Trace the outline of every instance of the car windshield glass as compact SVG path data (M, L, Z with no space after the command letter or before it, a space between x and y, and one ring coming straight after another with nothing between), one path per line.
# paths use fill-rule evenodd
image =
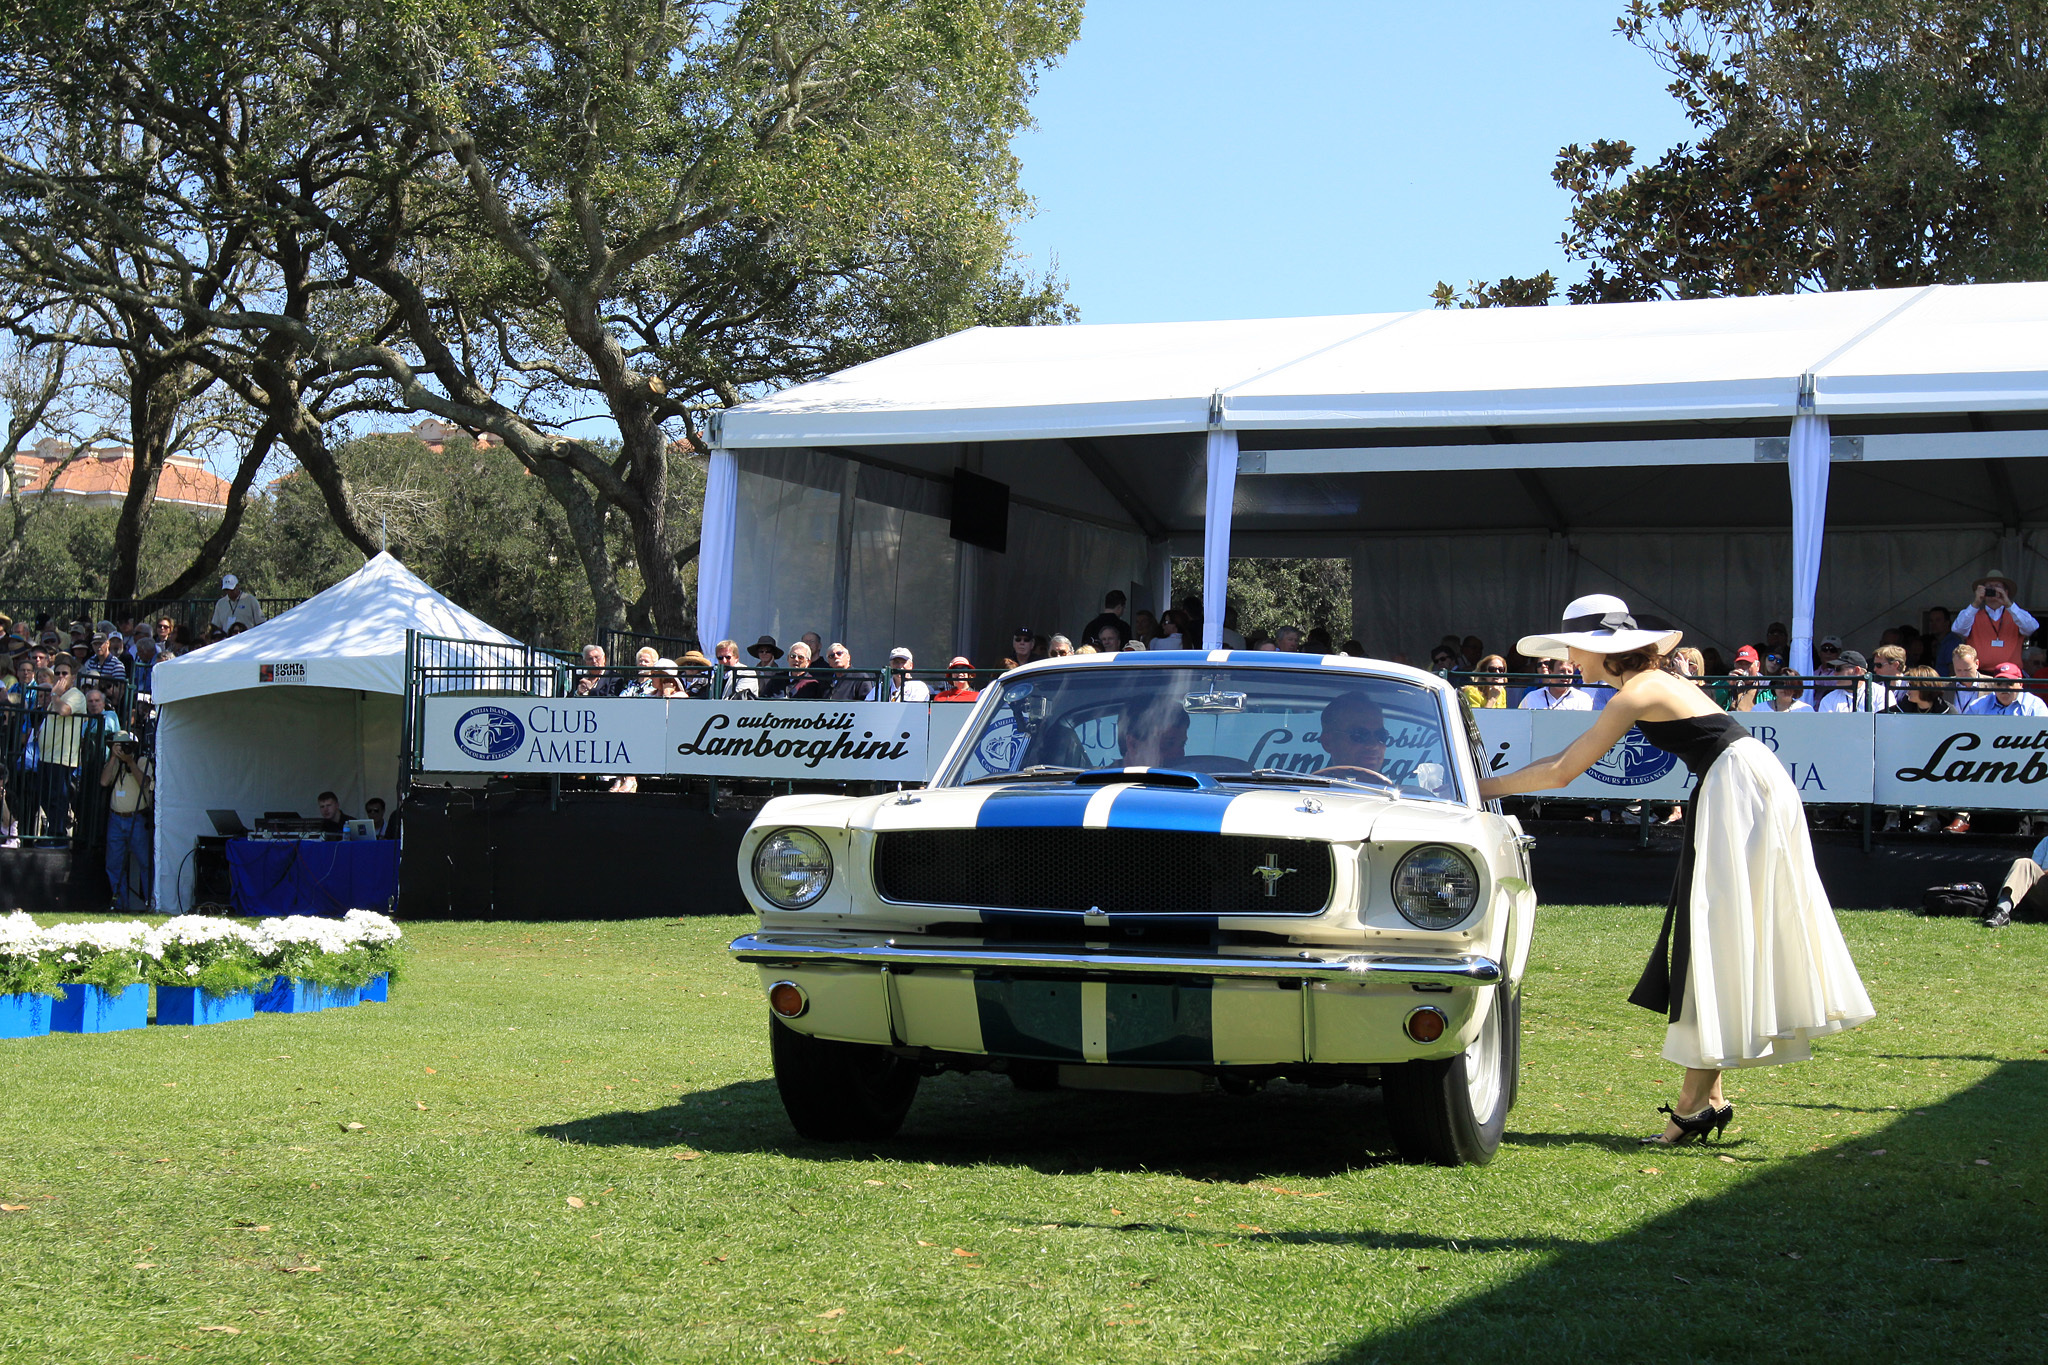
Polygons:
M963 785L1033 768L1084 769L1146 767L1208 773L1228 782L1230 774L1269 770L1321 775L1428 799L1461 800L1456 767L1447 753L1442 706L1436 692L1419 684L1340 670L1224 667L1092 666L1007 677L993 687L994 696L941 785Z

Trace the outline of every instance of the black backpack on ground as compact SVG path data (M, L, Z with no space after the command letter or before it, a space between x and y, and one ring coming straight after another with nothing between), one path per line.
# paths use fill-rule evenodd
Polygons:
M1928 887L1923 894L1922 912L1927 915L1982 918L1989 913L1991 897L1981 882L1963 882Z

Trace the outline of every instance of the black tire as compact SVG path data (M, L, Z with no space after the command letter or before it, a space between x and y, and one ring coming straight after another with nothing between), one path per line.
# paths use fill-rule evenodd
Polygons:
M1505 1056L1504 1063L1507 1068L1507 1111L1511 1112L1519 1099L1519 1084L1522 1067L1522 990L1518 984L1513 995L1505 1040Z
M1507 1110L1512 1102L1519 1002L1500 987L1490 1001L1483 1029L1494 1031L1490 1043L1483 1031L1480 1046L1452 1059L1410 1062L1387 1068L1381 1085L1386 1112L1398 1151L1406 1161L1447 1166L1482 1165L1490 1160L1501 1142ZM1475 1113L1468 1061L1476 1051L1482 1057L1491 1051L1494 1085L1486 1088L1492 1096L1489 1113Z
M917 1065L881 1046L820 1039L795 1031L771 1015L771 1053L778 1090L786 1113L800 1136L817 1141L869 1140L890 1137L900 1129L921 1080Z

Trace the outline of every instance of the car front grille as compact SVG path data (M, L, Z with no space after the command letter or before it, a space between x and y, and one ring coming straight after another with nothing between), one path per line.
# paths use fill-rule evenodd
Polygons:
M1086 913L1094 909L1108 915L1313 915L1324 909L1331 896L1333 862L1328 844L1318 841L1169 830L1018 827L885 832L877 835L873 863L877 891L884 900L899 903L969 906L992 910ZM1269 867L1283 872L1278 876L1261 875L1256 869Z

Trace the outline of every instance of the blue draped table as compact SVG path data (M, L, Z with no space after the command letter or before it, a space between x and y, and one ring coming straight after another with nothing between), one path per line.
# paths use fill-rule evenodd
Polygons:
M243 916L314 915L336 916L354 908L384 910L397 894L398 844L395 840L324 841L318 840L256 840L239 838L228 841L227 852L235 910Z

